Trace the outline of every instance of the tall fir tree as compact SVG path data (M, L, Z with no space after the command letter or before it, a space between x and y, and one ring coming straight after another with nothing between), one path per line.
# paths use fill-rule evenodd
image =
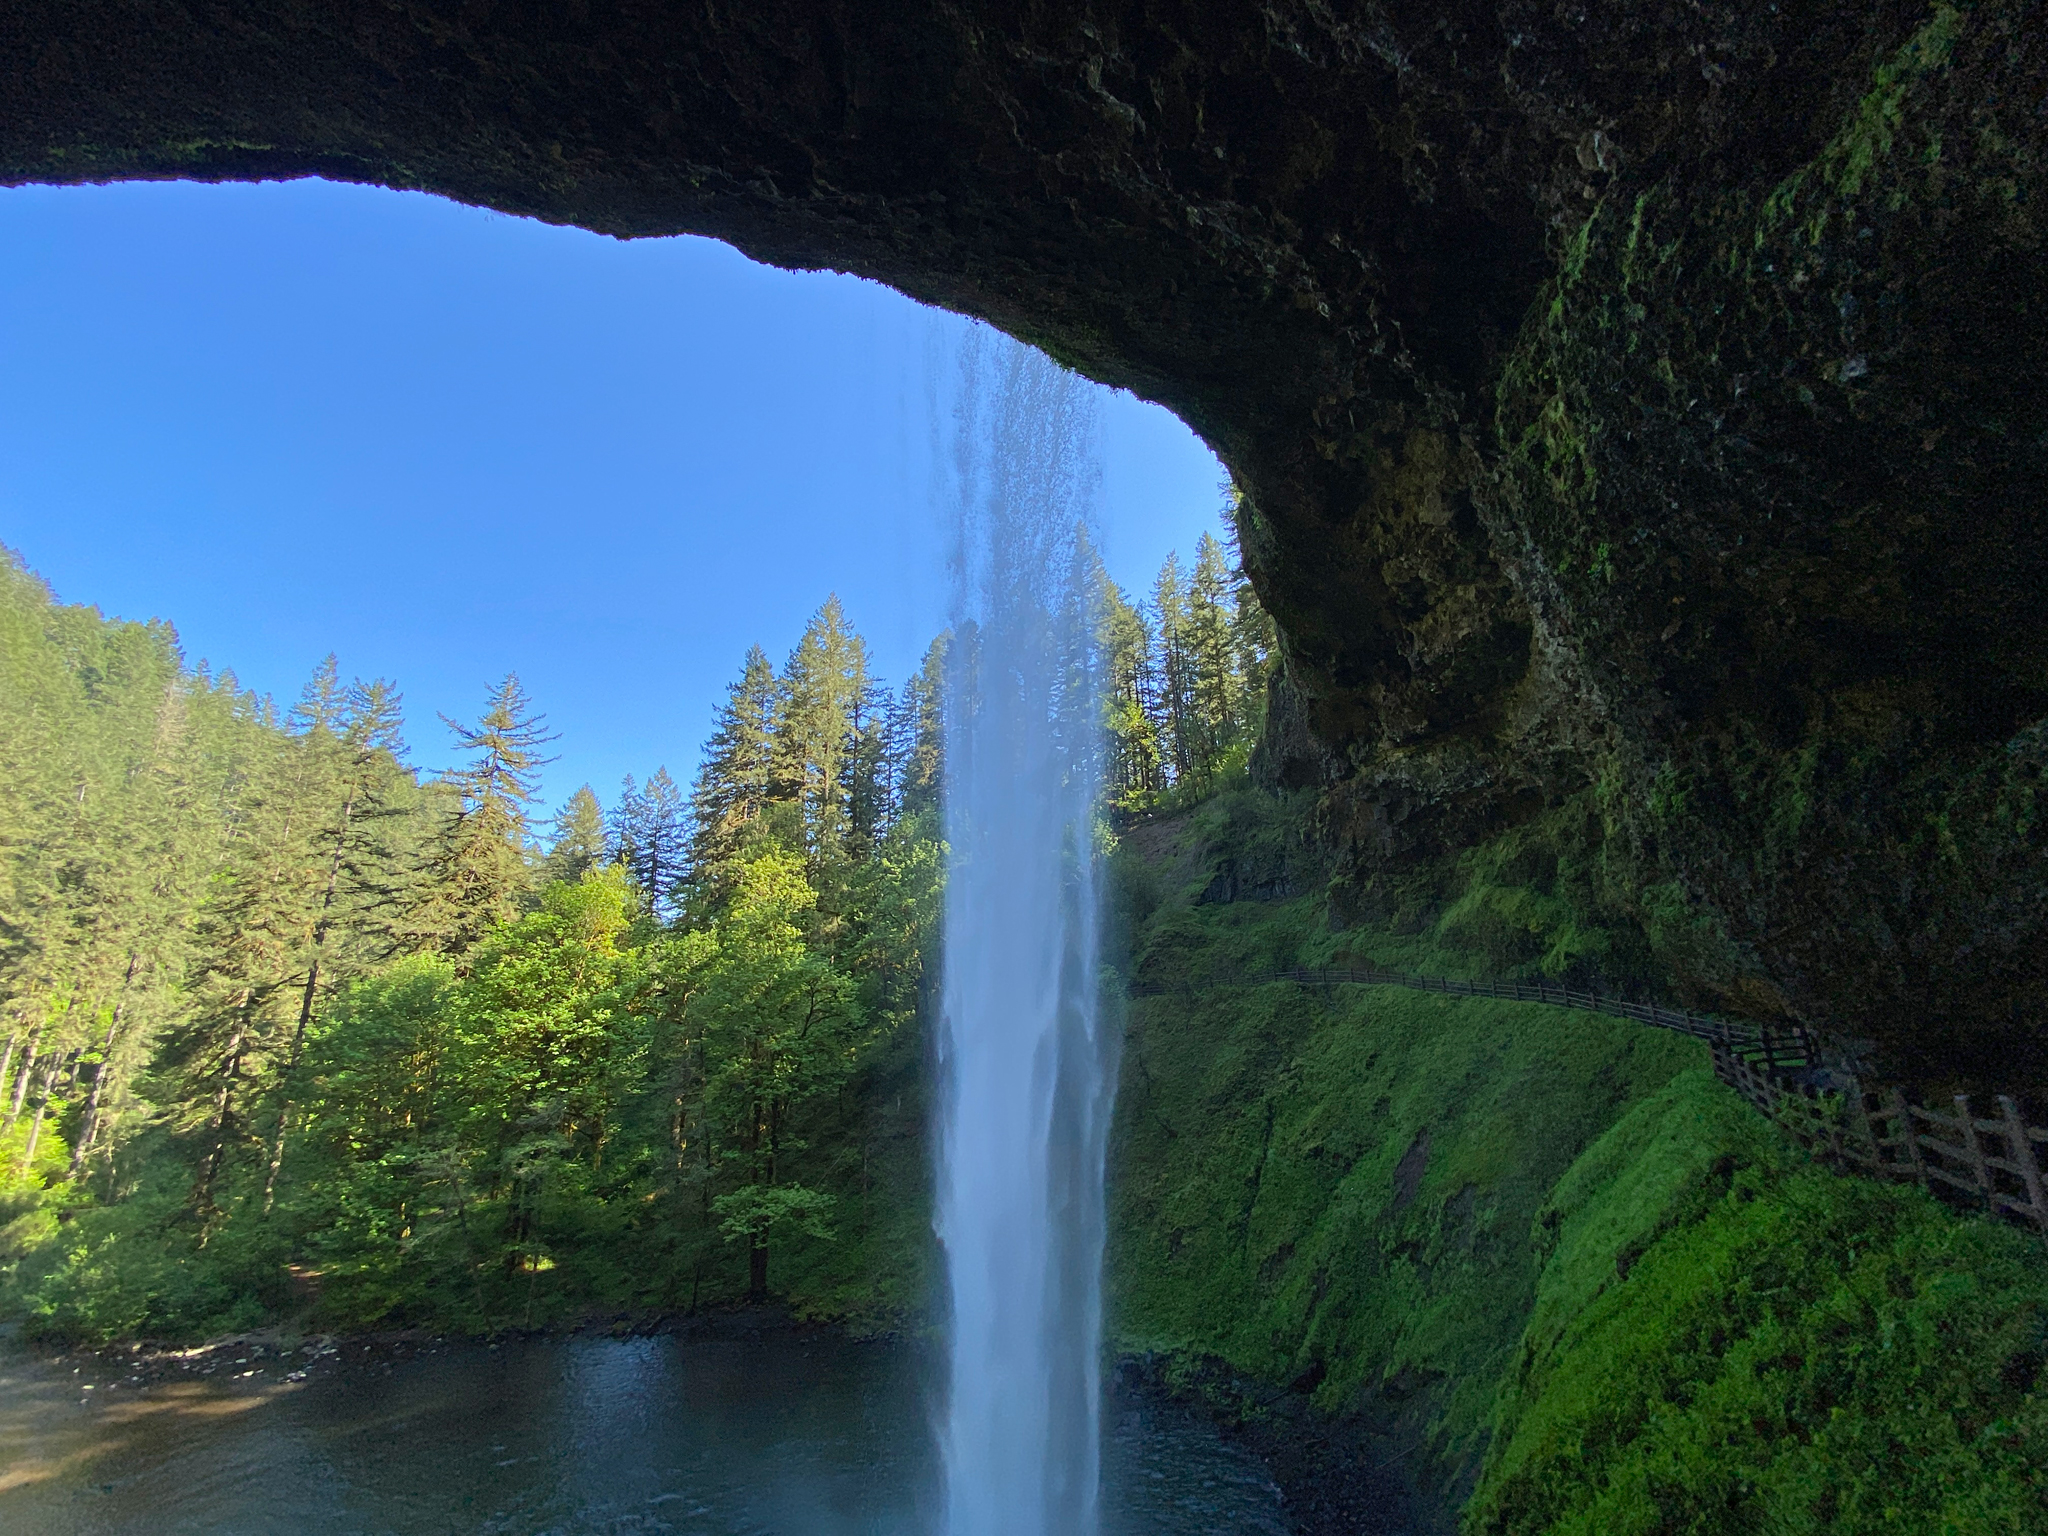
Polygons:
M603 810L591 787L586 784L578 789L556 812L551 825L551 836L542 871L548 881L561 883L577 883L587 873L605 862L608 855L608 840Z
M317 787L315 815L308 829L318 883L295 1019L277 1087L278 1106L263 1196L268 1211L282 1164L306 1036L323 999L389 953L391 945L378 941L388 926L380 911L391 899L397 873L392 849L382 836L384 824L405 811L402 789L412 781L400 762L404 748L400 697L388 680L356 681L345 690L339 686L336 659L328 656L290 719L299 734L297 746Z
M509 674L490 694L484 713L473 727L442 716L469 762L441 776L454 801L429 853L415 924L417 933L445 952L461 956L492 929L516 916L529 883L526 850L529 833L527 808L536 792L539 772L550 760L540 753L555 738L532 707L515 673Z
M683 877L688 845L687 807L679 788L664 765L651 776L635 804L636 817L630 858L625 861L655 916L667 918L674 910L676 888Z
M606 848L608 861L630 871L636 866L639 857L637 840L641 823L644 796L635 776L629 773L623 777L618 794L606 816Z
M693 786L690 805L691 828L687 862L693 903L712 901L722 884L720 872L738 858L776 791L775 730L781 714L781 684L765 652L757 645L748 650L739 678L729 686Z
M890 707L885 725L887 778L892 816L911 817L937 810L941 793L944 750L944 696L946 657L951 634L943 633L930 643L918 671L905 684Z
M821 869L847 860L852 829L849 761L855 750L856 715L870 701L866 644L848 624L838 599L832 595L811 619L782 673L781 704L773 735L773 758L777 795L795 806L802 849L812 869Z

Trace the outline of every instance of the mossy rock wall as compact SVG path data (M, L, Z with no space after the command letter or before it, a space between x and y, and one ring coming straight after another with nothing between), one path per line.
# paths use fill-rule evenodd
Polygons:
M1615 837L1633 865L1616 889L1659 889L1710 915L1733 942L1666 956L1672 979L1755 1013L1780 1007L1875 1048L1874 1060L1892 1075L2043 1087L2041 937L2048 906L2048 854L2038 814L2048 763L2048 549L2040 535L2048 482L2048 415L2026 359L2048 346L2048 256L2038 184L2042 29L2014 12L1939 4L1883 59L1812 157L1708 188L1685 166L1621 170L1576 229L1503 374L1497 419L1504 467L1490 515L1549 645L1568 650L1582 766L1607 785Z

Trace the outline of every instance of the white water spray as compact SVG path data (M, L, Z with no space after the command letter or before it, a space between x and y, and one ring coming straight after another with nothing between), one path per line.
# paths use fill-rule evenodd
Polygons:
M1099 866L1094 831L1102 751L1089 548L1081 531L1095 476L1088 386L1030 349L999 341L966 353L954 465L961 513L956 614L947 696L945 823L952 854L945 904L938 1227L948 1266L952 1329L950 1392L940 1432L948 1536L1094 1536L1098 1518L1103 1169L1117 1054L1097 1001Z

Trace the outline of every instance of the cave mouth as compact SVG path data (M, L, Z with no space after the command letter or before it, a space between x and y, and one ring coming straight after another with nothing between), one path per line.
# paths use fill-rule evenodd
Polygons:
M132 617L173 617L189 650L287 702L330 649L351 669L402 679L416 720L468 715L483 682L515 666L564 736L546 780L552 801L589 782L602 791L696 745L748 643L782 654L826 595L839 595L889 679L909 677L948 616L947 533L937 499L953 357L975 326L854 278L765 268L711 239L617 241L409 193L309 179L265 184L140 183L0 192L1 286L22 299L1 351L10 471L7 540L63 594ZM1102 457L1103 552L1125 590L1143 592L1166 556L1217 526L1221 471L1202 443L1165 410L1091 385Z
M1389 7L1366 21L1318 7L1006 11L954 4L532 10L420 0L287 13L227 0L202 27L164 0L91 17L60 0L31 0L0 33L0 182L330 175L620 235L709 234L775 266L840 268L999 327L1090 377L1169 406L1216 451L1243 497L1246 560L1287 655L1270 777L1320 788L1348 904L1373 912L1416 870L1539 820L1563 868L1605 860L1588 900L1678 1000L1810 1024L1918 1082L2014 1070L2048 1088L2036 955L2048 912L2032 820L2048 681L2043 381L2020 362L2048 346L2041 184L2043 46L2023 4L1799 3L1634 17L1487 5ZM1558 830L1569 806L1608 820L1597 836Z

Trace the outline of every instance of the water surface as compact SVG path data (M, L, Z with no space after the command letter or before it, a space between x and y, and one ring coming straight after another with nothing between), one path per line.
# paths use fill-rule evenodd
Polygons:
M99 1358L0 1354L0 1530L12 1536L124 1536L178 1532L393 1536L687 1533L691 1536L929 1536L938 1484L922 1367L912 1350L820 1337L711 1342L655 1337L387 1347L344 1343L328 1354L238 1351L128 1375ZM1286 1532L1277 1494L1260 1463L1190 1416L1138 1403L1119 1403L1108 1416L1104 1450L1104 1528L1115 1536Z

